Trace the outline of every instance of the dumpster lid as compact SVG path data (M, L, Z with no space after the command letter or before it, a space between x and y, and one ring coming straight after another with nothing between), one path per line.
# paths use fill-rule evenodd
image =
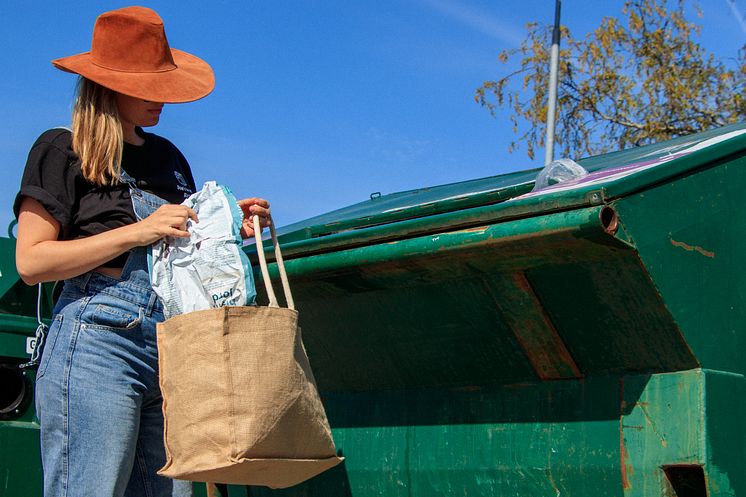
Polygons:
M535 214L548 211L547 205L557 208L564 196L571 196L575 192L596 187L608 189L611 195L622 196L636 189L640 189L672 176L705 166L726 155L746 150L746 122L649 145L585 158L576 161L591 173L583 178L551 186L537 192L530 192L540 168L459 182L382 195L375 193L367 200L286 226L279 230L280 241L285 243L321 237L332 234L465 209L510 201L530 200L535 197L552 197L551 203L535 202Z

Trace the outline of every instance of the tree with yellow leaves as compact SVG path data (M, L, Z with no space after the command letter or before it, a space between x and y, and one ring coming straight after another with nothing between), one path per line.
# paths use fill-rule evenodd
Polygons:
M623 10L624 20L606 16L597 29L582 39L574 39L566 27L562 27L557 103L556 144L563 156L573 157L606 152L668 139L746 119L746 50L742 49L731 63L721 61L701 47L693 38L699 33L699 26L685 18L684 0L626 0ZM475 100L495 115L498 107L508 107L516 139L511 145L511 151L524 143L532 159L536 149L544 147L547 110L551 27L529 24L527 37L518 48L501 52L498 58L504 63L520 56L520 69L500 79L486 82L476 90ZM522 77L521 89L512 88L509 82Z

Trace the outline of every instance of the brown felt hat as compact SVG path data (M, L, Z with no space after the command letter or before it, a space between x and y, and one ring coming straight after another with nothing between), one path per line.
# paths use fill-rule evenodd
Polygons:
M166 37L162 20L154 10L138 6L119 9L104 13L97 18L93 32L91 51L80 54L53 60L51 64L62 70L78 74L101 85L120 93L154 102L175 103L194 101L208 95L214 87L215 79L211 68L204 60L185 52L170 48Z

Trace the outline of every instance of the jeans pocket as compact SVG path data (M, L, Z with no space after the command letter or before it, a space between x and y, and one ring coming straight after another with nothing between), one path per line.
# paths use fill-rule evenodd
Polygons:
M143 318L143 312L138 306L128 305L124 305L120 306L115 303L107 302L90 306L91 310L84 313L81 317L81 322L85 323L86 328L90 328L114 331L125 331L136 328L141 322Z
M37 377L37 381L43 377L50 362L50 358L53 354L55 349L63 322L63 314L59 314L54 317L49 328L46 332L46 337L42 340L37 339L37 343L34 347L42 347L37 353L35 350L35 355L40 354L40 361L36 377Z

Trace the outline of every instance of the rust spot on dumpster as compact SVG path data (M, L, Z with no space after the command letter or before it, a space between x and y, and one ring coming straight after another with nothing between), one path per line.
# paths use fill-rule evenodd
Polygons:
M605 206L599 213L600 222L606 233L613 235L618 231L619 223L618 216L614 208L609 206Z
M620 468L622 484L623 489L626 490L631 488L628 476L628 467L627 463L629 458L625 445L623 420L624 416L622 407L625 403L623 398L624 394L624 378L622 377L619 383L619 402L620 406L619 419L620 453ZM629 467L631 473L631 466L630 468Z
M493 295L494 301L537 375L541 379L581 378L583 376L563 341L540 302L525 274L521 271L506 274L503 278L494 282L494 287L499 293L499 299Z
M488 226L478 226L480 227L475 227L457 231L457 233L484 233L488 228Z
M548 458L548 466L547 470L548 476L549 481L552 487L555 492L556 497L560 497L561 493L555 482L552 471L551 460L551 451L554 450L550 448Z
M480 386L473 386L469 385L471 386L466 386L456 387L452 389L451 390L451 391L456 392L475 392L482 391L484 387Z
M623 429L620 422L620 468L622 484L623 489L627 490L631 488L627 472L627 468L628 454L625 447Z
M706 257L711 258L715 258L715 254L713 251L709 251L699 246L691 245L687 244L687 243L674 240L672 237L669 237L671 244L676 247L682 248L685 250L690 251L697 252Z
M644 430L644 426L638 425L623 425L623 429L632 429L637 431L641 431Z
M655 435L659 438L663 447L667 447L667 442L663 434L659 430L656 424L650 416L646 407L648 403L637 403L636 406L640 407L640 411L642 412L646 422L650 427Z

